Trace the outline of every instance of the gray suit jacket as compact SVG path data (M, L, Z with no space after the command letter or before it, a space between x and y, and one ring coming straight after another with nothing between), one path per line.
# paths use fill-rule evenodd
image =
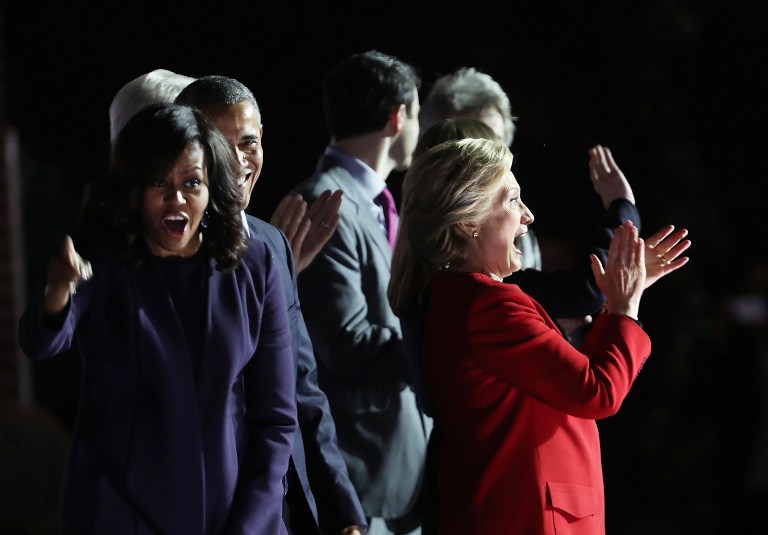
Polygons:
M428 429L431 423L418 409L412 389L413 371L407 355L399 319L392 311L387 298L392 253L384 232L368 208L368 200L363 198L350 173L324 154L315 174L293 189L310 202L327 189L343 191L339 225L333 236L310 266L299 275L299 292L305 319L315 351L320 385L327 395L336 425L339 445L367 516L395 518L405 515L413 506L420 488Z

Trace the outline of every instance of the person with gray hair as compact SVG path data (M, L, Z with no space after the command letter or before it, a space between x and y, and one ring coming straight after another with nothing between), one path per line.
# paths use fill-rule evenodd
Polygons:
M512 144L516 129L514 122L517 118L512 115L510 99L500 84L489 75L472 67L462 67L453 72L442 76L437 79L423 102L420 115L420 128L423 133L442 118L465 118L481 120L490 126L499 138L508 146Z
M109 108L110 142L113 147L118 135L130 118L140 110L151 104L158 103L172 103L181 90L195 79L166 69L156 69L139 76L126 83L114 96Z
M301 272L314 258L335 230L338 219L338 209L341 202L341 191L332 192L328 191L310 205L299 195L287 195L281 200L270 219L270 223L284 232L290 243L295 260L297 273ZM148 105L156 103L173 103L177 97L195 78L173 72L167 69L156 69L131 80L122 86L114 96L109 108L110 133L112 146L122 128L133 115ZM260 173L261 163L252 170L250 177L245 183L244 194L247 208L251 192ZM250 98L255 102L252 93L246 88L246 93L229 95L229 99ZM259 124L258 151L260 153L261 124ZM238 156L242 159L244 154L241 150ZM251 156L250 160L262 160ZM258 104L255 108L258 113Z

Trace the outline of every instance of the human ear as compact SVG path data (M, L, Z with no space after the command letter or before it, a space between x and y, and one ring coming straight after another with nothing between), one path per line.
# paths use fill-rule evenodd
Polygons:
M392 135L399 134L403 127L407 118L407 113L405 104L401 104L397 107L392 109L389 120L387 124L387 127Z
M456 228L462 235L469 239L473 239L478 237L479 233L479 229L477 225L473 223L460 222L456 224Z

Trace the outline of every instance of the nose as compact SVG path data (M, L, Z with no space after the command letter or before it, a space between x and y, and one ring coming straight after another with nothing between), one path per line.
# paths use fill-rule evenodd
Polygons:
M173 187L167 187L165 194L165 201L169 203L178 204L185 204L186 200L181 190Z
M523 204L523 208L524 208L521 220L524 224L528 225L534 222L534 216L533 214L527 206L527 205Z
M248 163L246 155L238 146L235 146L235 151L237 160L240 164L242 168L243 167L247 165Z

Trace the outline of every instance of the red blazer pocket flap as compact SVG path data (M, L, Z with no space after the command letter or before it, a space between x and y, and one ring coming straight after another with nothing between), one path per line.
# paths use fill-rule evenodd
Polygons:
M553 508L576 519L583 518L597 513L598 505L598 499L596 490L591 486L570 483L556 482L550 482L547 484L550 503Z

